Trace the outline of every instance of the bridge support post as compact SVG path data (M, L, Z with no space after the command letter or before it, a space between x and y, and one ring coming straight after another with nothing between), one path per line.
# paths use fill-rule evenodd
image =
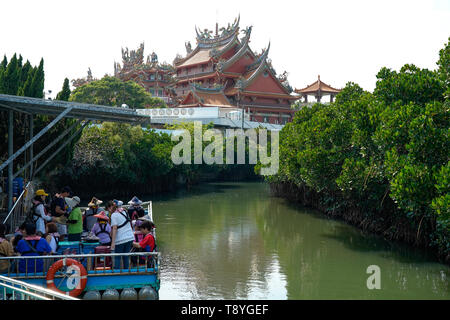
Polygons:
M8 110L8 157L12 157L13 153L13 121L14 119L13 114L13 110ZM13 198L12 200L13 194L13 161L11 161L8 165L8 211L10 211L12 207L13 203Z
M29 148L29 160L31 163L29 171L29 179L31 182L33 175L33 143ZM31 141L33 137L34 133L34 121L33 114L30 114L29 117L29 141Z

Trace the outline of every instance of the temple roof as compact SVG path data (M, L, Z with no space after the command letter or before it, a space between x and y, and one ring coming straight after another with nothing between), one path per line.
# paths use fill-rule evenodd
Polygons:
M188 52L188 54L183 58L177 58L174 62L176 68L207 63L212 59L218 60L218 58L236 45L240 45L240 42L238 38L239 32L239 25L240 17L238 17L232 26L228 25L228 28L220 28L221 34L216 23L216 32L215 37L211 35L213 31L208 30L200 31L196 28L195 28L197 36L197 47L193 50Z
M320 92L325 93L338 93L342 90L336 89L334 88L325 83L320 80L320 75L318 75L318 80L310 85L303 89L295 89L294 92L301 94L316 93L320 91Z
M184 67L184 66L200 64L209 62L211 58L210 53L212 49L198 49L200 50L195 50L192 55L188 55L182 63L178 64L175 65L178 67Z
M191 89L187 95L186 95L181 103L181 106L193 106L200 105L206 107L215 107L213 106L222 107L233 107L232 105L225 95L223 91L223 87L213 88L204 88L192 83Z
M202 31L195 28L197 36L197 43L198 47L205 48L210 48L226 44L234 37L239 33L239 29L240 15L234 21L233 25L228 24L227 28L224 27L220 28L221 33L219 35L219 29L217 23L216 25L215 36L212 35L213 31L211 30L205 29Z

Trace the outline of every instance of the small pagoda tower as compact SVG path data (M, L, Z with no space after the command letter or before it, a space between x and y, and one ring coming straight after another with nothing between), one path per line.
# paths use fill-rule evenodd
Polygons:
M320 75L318 75L318 80L310 85L303 89L295 89L294 91L302 97L304 98L304 102L307 103L308 101L308 95L312 95L316 97L317 102L321 102L322 97L325 95L329 95L330 97L330 102L333 102L334 97L341 91L340 89L336 89L325 83L320 80Z

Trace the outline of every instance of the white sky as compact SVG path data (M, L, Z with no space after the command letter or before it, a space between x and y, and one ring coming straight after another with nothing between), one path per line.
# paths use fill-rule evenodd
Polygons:
M72 79L86 76L88 66L92 70L94 77L101 78L105 73L114 74L114 61L121 62L121 48L137 49L141 41L145 43L145 57L154 50L158 55L160 61L172 62L177 53L186 55L184 43L189 40L195 48L195 24L201 29L215 30L216 20L220 27L232 22L241 13L241 29L249 25L253 25L250 47L258 53L271 41L271 47L269 55L278 74L288 70L290 83L293 88L302 88L315 81L319 73L322 81L339 88L349 81L356 82L365 89L372 91L375 86L377 72L384 66L398 70L403 64L412 63L423 68L435 69L439 51L444 45L450 35L450 0L444 0L390 0L338 1L232 0L139 1L135 0L119 1L78 0L74 1L10 1L0 2L0 60L6 53L8 61L15 51L36 66L43 56L45 71L45 90L51 89L53 98L60 91L65 77Z

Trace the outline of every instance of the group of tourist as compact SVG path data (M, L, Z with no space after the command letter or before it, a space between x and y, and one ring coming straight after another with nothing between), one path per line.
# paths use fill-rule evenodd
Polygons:
M156 245L153 231L154 225L149 216L142 207L142 201L135 196L128 203L128 210L123 207L123 202L119 200L111 200L106 203L104 209L99 206L104 202L95 197L91 199L86 210L82 212L80 206L80 197L72 195L70 187L65 187L51 199L50 205L46 204L47 193L42 189L36 190L30 214L31 218L26 220L15 232L13 238L8 241L5 236L7 231L5 225L0 224L0 257L6 257L18 255L29 256L56 254L59 242L66 239L70 241L81 241L83 236L97 239L101 246L109 247L111 253L126 253L136 251L155 252ZM19 261L19 272L32 271L40 272L43 268L42 261L38 259L27 267L25 261ZM123 268L129 268L129 260L117 255L114 261L115 267L123 263ZM11 268L10 261L0 259L0 274Z

